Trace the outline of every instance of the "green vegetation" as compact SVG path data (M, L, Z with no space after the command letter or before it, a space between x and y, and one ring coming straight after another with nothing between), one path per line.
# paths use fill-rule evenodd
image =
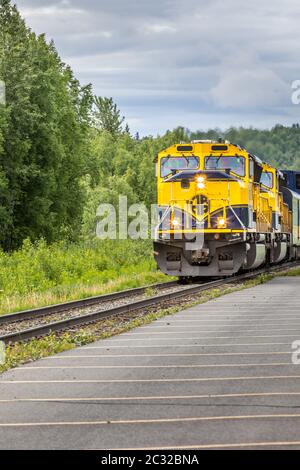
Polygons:
M276 167L284 169L295 169L300 170L300 125L297 123L290 127L284 126L279 124L269 130L260 130L253 128L231 128L225 131L219 129L215 129L204 132L200 131L189 133L189 138L194 139L214 139L220 137L243 146L249 151L255 154Z
M0 0L0 79L6 84L6 105L0 105L0 243L8 251L19 246L25 238L35 239L44 237L49 241L76 236L82 215L84 195L80 182L88 145L88 134L90 119L90 109L92 101L91 86L81 87L69 67L64 64L59 57L53 43L47 44L44 35L38 36L26 27L17 10L8 0Z
M161 282L169 278L158 272L152 254L152 245L150 241L101 241L95 240L91 242L71 244L59 242L49 247L43 241L33 244L27 241L23 244L23 248L10 254L0 252L0 314L62 302L78 298L82 298Z
M292 270L287 272L288 273L283 274L286 276L300 276L300 269L298 268L296 268Z
M95 97L95 108L96 106L95 115L95 123L98 128L107 132L114 137L116 137L122 133L122 126L126 118L120 116L120 112L117 107L112 98Z
M45 357L72 349L77 346L85 344L81 337L78 334L79 340L66 334L59 338L54 335L49 336L37 340L33 340L26 343L20 343L6 347L6 363L0 366L0 373L25 363Z

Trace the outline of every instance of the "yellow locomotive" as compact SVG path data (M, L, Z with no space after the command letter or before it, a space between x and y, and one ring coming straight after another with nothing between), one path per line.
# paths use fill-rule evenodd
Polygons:
M277 263L300 256L300 196L289 180L298 181L300 173L279 171L248 152L244 148L220 139L219 141L195 141L191 143L175 145L161 152L157 158L157 174L159 218L155 239L155 258L160 269L167 274L186 278L203 276L207 277L232 275L243 269L247 270L254 269L266 263Z

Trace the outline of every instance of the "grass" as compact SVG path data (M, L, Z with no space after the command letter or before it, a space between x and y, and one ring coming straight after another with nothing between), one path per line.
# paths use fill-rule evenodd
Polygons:
M283 274L285 276L300 276L300 270L299 268L295 268Z
M164 317L173 315L184 308L188 308L192 306L201 304L226 294L252 287L266 282L273 278L273 275L262 275L257 278L235 286L228 286L212 289L204 293L193 296L193 300L185 301L183 300L176 306L146 313L133 313L132 318L124 317L117 317L106 320L102 320L94 324L86 326L79 331L53 334L41 339L36 339L23 343L17 343L6 348L6 362L0 366L0 374L19 365L33 361L82 346L102 339L106 339L111 337L131 330L140 326L145 325Z
M96 240L92 242L74 244L58 243L48 247L44 241L33 244L27 241L20 250L10 254L0 252L0 315L11 313L16 311L40 307L88 297L152 284L169 280L166 276L158 272L153 257L152 241L134 241L130 240L118 241L102 241Z

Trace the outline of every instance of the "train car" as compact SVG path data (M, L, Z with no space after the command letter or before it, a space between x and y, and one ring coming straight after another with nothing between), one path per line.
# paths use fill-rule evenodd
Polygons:
M220 140L218 141L195 141L189 144L181 144L175 145L161 152L156 159L157 171L159 218L154 245L156 261L161 271L167 274L184 278L199 277L230 276L242 270L254 269L266 263L277 263L299 255L299 219L300 207L297 203L299 195L288 188L286 174L270 166L238 145ZM298 217L294 211L298 209Z
M292 258L300 258L300 171L282 170L284 177L284 182L281 189L284 199L288 205L290 210L292 214L292 223L291 244Z
M300 194L300 171L285 170L281 170L284 176L285 186L287 187L294 192Z

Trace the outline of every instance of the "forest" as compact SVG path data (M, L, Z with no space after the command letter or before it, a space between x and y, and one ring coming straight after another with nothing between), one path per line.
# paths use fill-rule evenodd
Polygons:
M53 41L48 43L44 35L36 35L25 23L15 6L8 0L0 0L0 80L5 86L5 98L0 101L0 313L40 305L103 291L103 286L110 283L112 290L153 282L161 277L153 263L151 242L116 241L108 247L107 243L96 239L96 210L100 203L116 204L120 194L128 196L128 203L144 202L148 207L156 202L154 157L162 149L177 142L203 138L210 139L222 137L243 146L263 159L280 168L300 169L300 131L298 122L289 128L279 124L268 130L249 128L231 128L225 131L218 129L191 131L182 126L156 136L141 136L133 134L113 98L95 95L92 85L79 83L70 67L62 61Z

